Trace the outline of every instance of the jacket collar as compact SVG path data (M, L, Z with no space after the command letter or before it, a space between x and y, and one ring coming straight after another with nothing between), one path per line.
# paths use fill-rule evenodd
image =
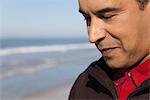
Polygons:
M112 70L109 68L107 66L104 60L103 59L102 57L101 59L90 66L89 71L89 75L91 76L96 80L103 86L110 91L114 98L118 97L116 95L116 91L114 86L113 83L112 79L113 75Z

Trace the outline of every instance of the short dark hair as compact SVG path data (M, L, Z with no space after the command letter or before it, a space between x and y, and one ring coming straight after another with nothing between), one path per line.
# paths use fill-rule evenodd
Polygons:
M149 1L150 0L137 0L139 7L141 10L144 10L145 7Z

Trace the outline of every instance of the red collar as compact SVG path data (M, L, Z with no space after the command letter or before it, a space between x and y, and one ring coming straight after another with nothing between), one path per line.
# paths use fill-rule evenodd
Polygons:
M117 91L118 95L118 99L121 100L126 100L127 96L137 87L139 86L145 81L150 78L150 59L147 60L143 63L135 67L130 70L127 71L123 74L118 74L115 76L114 85Z
M147 60L143 63L137 66L132 69L125 72L124 75L120 75L116 74L115 78L116 78L118 79L113 81L118 84L118 85L123 83L126 79L126 78L131 77L132 77L132 78L134 81L136 86L139 86L141 83L149 78L150 78L150 59ZM123 77L120 77L121 76ZM118 78L119 77L121 78Z
M143 84L143 81L147 80L150 76L150 59L147 60L143 63L132 69L131 70L130 72L132 73L132 77L136 85L139 86L142 82Z

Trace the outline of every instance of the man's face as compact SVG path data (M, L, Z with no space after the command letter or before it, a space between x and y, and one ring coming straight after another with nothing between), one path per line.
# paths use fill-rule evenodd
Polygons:
M136 1L137 0L79 0L79 4L80 8L79 11L82 13L86 20L88 30L88 34L90 42L95 43L97 47L101 52L107 64L110 68L126 68L138 63L144 61L144 59L150 58L150 9L149 4L147 5L143 11L139 9L138 5Z

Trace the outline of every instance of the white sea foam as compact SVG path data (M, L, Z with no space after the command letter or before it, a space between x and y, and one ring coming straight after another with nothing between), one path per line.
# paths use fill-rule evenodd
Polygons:
M79 44L71 44L57 45L53 45L41 46L37 46L23 47L10 48L6 49L0 49L0 56L5 56L15 54L20 54L31 53L46 52L65 52L71 50L75 50L90 49L94 48L96 47L88 43L81 43Z
M51 62L51 66L48 66L48 63L50 62L46 61L45 62L44 64L40 64L35 67L35 66L20 68L18 68L14 70L4 71L5 72L0 72L0 79L11 77L19 75L27 75L32 74L39 71L50 68L54 65L56 64Z

